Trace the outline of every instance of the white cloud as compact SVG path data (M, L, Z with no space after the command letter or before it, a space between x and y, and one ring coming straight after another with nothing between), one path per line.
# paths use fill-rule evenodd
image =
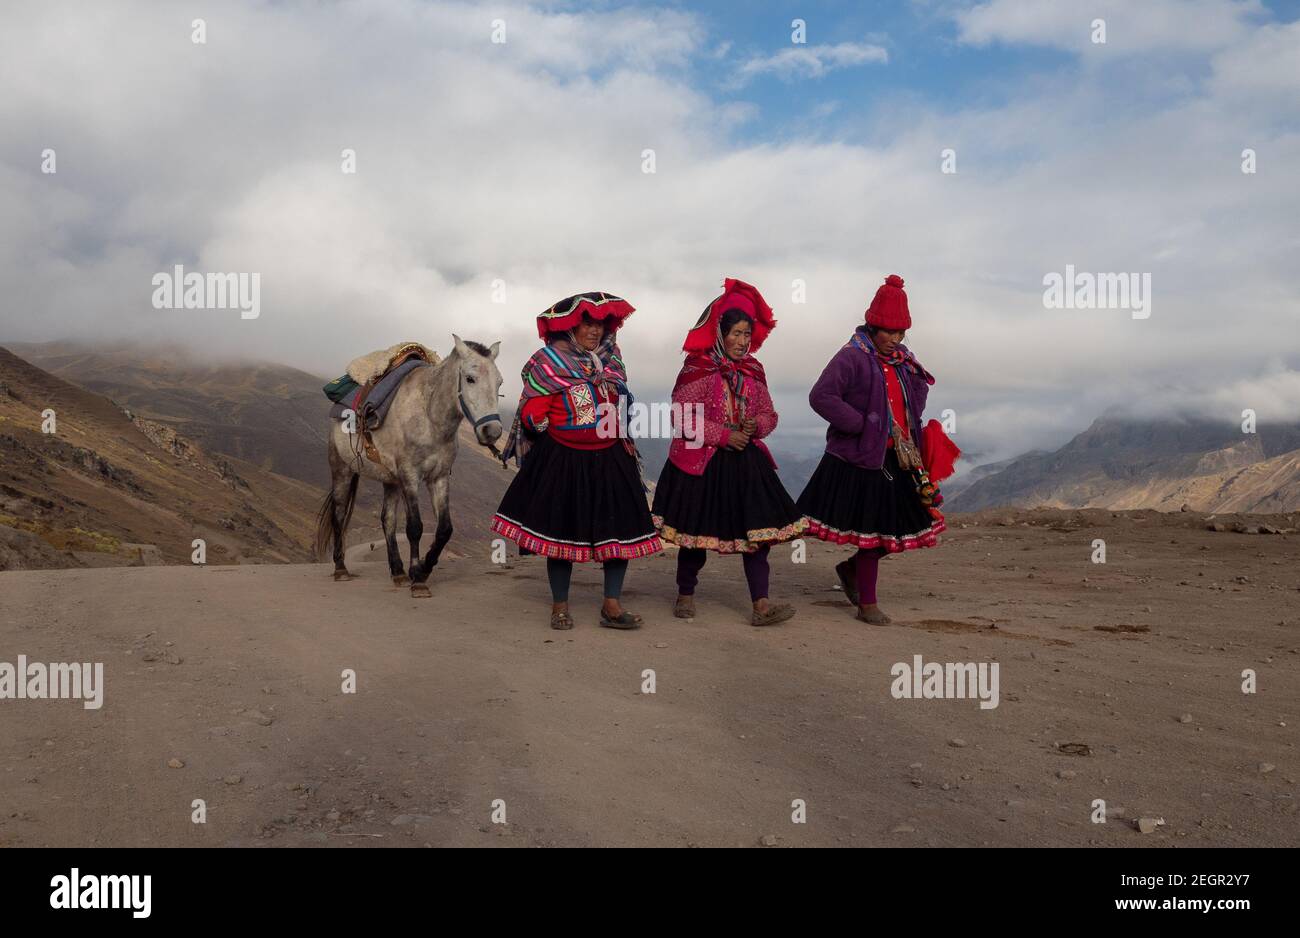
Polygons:
M1287 368L1276 362L1262 362L1258 372L1247 376L1234 377L1218 386L1206 386L1185 379L1154 389L1151 394L1127 404L1124 410L1136 416L1159 416L1174 413L1193 415L1214 415L1226 424L1240 423L1244 409L1252 409L1261 423L1293 423L1300 412L1300 371Z
M1200 51L1224 48L1247 37L1252 23L1266 12L1258 0L1090 0L1085 4L1055 0L991 0L966 9L954 10L960 41L980 46L992 43L1029 44L1079 51L1091 49L1116 50L1132 54L1154 49ZM1093 46L1091 23L1098 18L1106 23L1106 45Z
M844 42L832 45L795 45L768 56L755 56L742 63L733 77L732 86L740 86L763 74L773 74L785 81L806 78L819 78L834 70L870 64L884 64L888 62L888 51L882 46L869 43Z
M1279 108L1294 115L1300 107L1300 20L1290 23L1261 27L1243 41L1216 54L1212 60L1213 72L1211 84L1216 95L1236 101L1239 105L1266 111L1266 116L1278 116Z

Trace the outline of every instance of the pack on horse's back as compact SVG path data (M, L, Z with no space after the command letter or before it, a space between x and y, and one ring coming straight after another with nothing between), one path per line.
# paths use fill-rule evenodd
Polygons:
M381 461L371 433L383 423L399 385L415 367L436 364L441 360L437 353L416 342L405 342L361 356L349 363L346 373L325 386L324 393L334 404L330 412L331 419L347 419L349 412L355 416L356 434L367 457L377 463Z

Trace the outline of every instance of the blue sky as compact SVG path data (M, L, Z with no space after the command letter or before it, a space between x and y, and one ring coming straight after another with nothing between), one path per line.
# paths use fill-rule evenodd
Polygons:
M750 102L757 106L756 120L745 127L739 138L752 143L814 134L833 139L869 140L890 130L874 123L878 113L913 102L937 113L1000 107L1022 94L1026 83L1069 81L1078 64L1079 52L1038 44L995 42L979 47L961 41L959 27L947 12L969 4L930 2L728 2L714 3L667 3L654 6L693 11L708 28L707 53L695 59L698 81L721 101ZM822 75L788 80L773 73L759 75L738 89L729 85L738 62L773 55L792 47L792 21L805 21L807 48L854 44L879 46L888 53L888 62L833 68ZM1300 1L1270 0L1259 3L1254 22L1290 22L1300 16ZM1084 33L1093 14L1088 4L1060 0L1058 5L1075 7ZM1175 59L1173 67L1204 77L1209 68L1185 58ZM1133 97L1125 106L1148 107L1160 103L1158 95ZM1143 64L1116 62L1119 67L1141 73ZM1124 34L1111 32L1108 43L1123 46ZM1162 58L1153 63L1156 68L1170 67L1170 60ZM819 107L829 109L824 115L808 116ZM726 57L714 57L725 45Z
M916 99L939 111L1000 104L1015 93L1014 86L1031 74L1061 68L1068 57L1058 52L1028 48L1004 49L975 49L957 43L955 26L923 6L903 3L817 3L765 4L726 3L698 5L722 42L730 42L733 57L769 56L791 46L791 21L800 17L808 24L807 43L812 47L850 43L878 45L888 51L888 63L836 68L821 76L789 81L773 74L761 75L739 90L725 86L731 70L722 62L704 62L703 72L722 99L754 101L761 110L761 120L750 129L751 139L783 137L783 125L795 125L833 137L851 133L844 119L870 118L880 101ZM819 105L835 107L817 126L803 120L807 111Z

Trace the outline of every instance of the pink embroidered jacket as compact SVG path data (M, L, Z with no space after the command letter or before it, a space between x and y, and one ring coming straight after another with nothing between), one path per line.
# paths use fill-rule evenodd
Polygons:
M688 445L687 434L675 437L670 444L669 460L681 470L692 475L701 475L715 452L727 443L731 430L727 425L727 398L730 392L721 374L713 373L681 385L674 391L672 402L681 406L685 429L698 440L701 428L694 424L693 411L686 413L694 404L703 403L703 446ZM775 470L776 464L762 438L768 436L776 426L778 419L767 388L761 381L751 377L745 380L746 399L745 413L756 421L756 429L749 445L758 446Z

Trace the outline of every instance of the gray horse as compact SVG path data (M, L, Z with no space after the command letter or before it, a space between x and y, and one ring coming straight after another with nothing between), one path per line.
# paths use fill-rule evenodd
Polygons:
M361 475L382 482L384 495L381 517L393 583L400 587L410 581L412 596L423 598L432 595L425 583L453 532L449 506L449 476L457 450L457 432L462 416L472 424L478 443L491 448L503 433L497 407L502 378L495 364L500 342L489 347L454 336L454 351L435 365L416 368L401 382L382 426L370 433L380 464L366 457L359 433L347 433L344 421L332 420L328 451L332 485L317 517L316 554L323 558L333 543L334 580L352 579L344 563L344 542ZM422 561L418 552L423 529L419 505L419 483L428 487L434 509L435 539ZM396 506L399 493L404 497L411 566L404 571L396 539Z

